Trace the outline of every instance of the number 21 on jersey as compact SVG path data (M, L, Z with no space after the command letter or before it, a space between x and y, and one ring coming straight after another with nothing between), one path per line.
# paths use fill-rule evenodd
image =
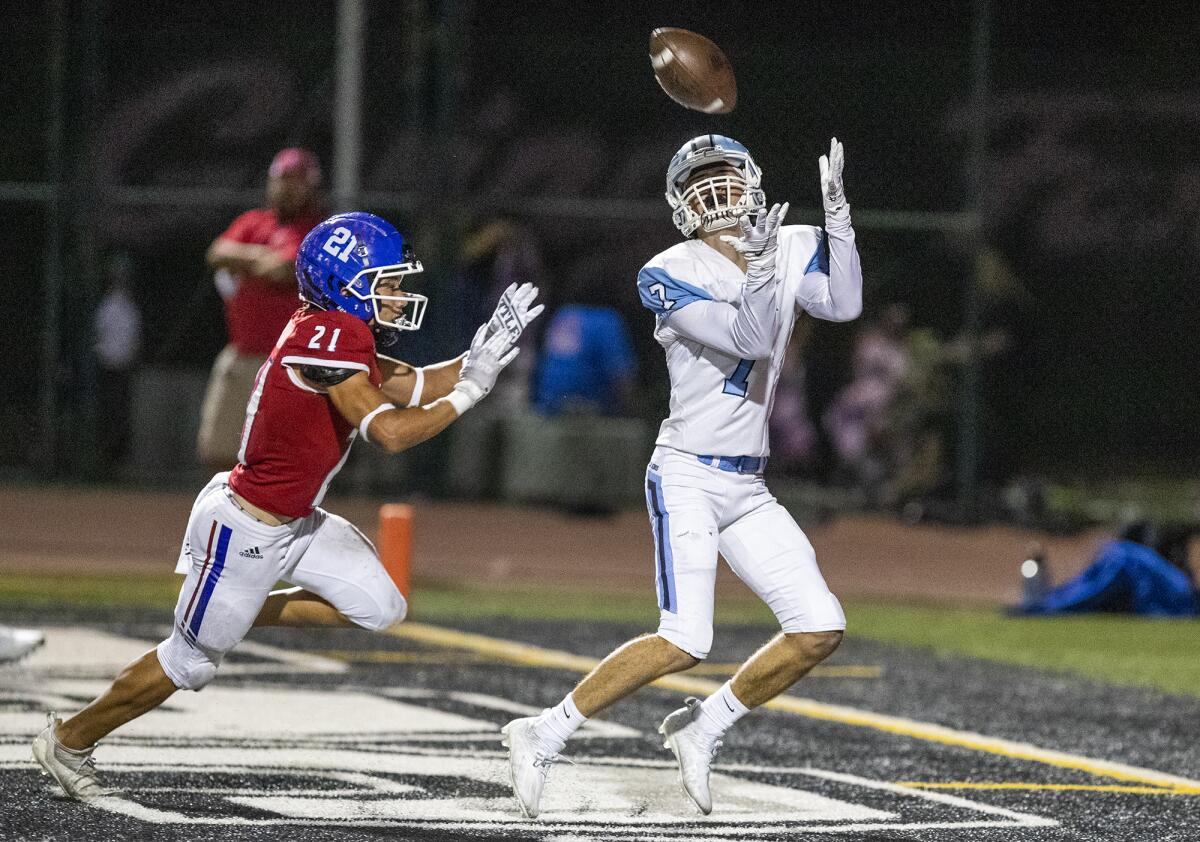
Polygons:
M722 393L745 398L748 388L748 378L756 360L749 359L741 359L732 373L724 382Z
M308 344L307 348L321 350L321 342L326 332L326 326L319 324L315 326L315 334ZM335 328L332 332L327 347L324 349L329 352L335 351L342 328Z

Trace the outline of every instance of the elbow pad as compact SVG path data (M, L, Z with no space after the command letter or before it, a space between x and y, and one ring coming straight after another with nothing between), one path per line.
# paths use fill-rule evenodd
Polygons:
M302 376L313 383L326 388L336 385L348 379L358 372L354 369L337 368L312 365L301 365L296 367Z

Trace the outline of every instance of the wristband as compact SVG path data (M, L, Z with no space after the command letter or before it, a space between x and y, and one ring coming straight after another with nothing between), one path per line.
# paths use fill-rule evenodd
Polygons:
M424 369L420 367L414 367L416 381L411 398L407 404L407 408L413 408L421 406L421 400L425 378Z
M451 391L445 396L444 400L448 401L454 408L459 416L475 405L486 394L477 386L465 381L459 381Z
M390 403L383 403L365 416L360 423L359 428L359 432L365 441L370 441L368 433L368 429L371 422L377 415L388 410L396 409L395 405Z

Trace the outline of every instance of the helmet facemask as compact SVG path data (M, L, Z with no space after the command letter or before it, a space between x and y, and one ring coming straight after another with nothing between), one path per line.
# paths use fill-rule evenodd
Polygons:
M419 330L428 300L426 296L415 293L400 291L399 280L405 276L422 272L423 266L419 260L411 259L405 263L388 266L367 268L358 273L344 288L354 297L371 302L376 324L401 330Z
M698 151L678 162L668 174L667 200L673 210L672 221L685 236L692 236L697 229L710 232L732 227L744 214L762 212L766 207L765 193L761 190L761 172L750 156L741 152L715 147ZM702 170L712 170L712 175L703 175Z

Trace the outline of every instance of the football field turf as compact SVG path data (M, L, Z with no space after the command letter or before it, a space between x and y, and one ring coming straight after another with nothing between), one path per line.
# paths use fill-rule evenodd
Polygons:
M784 839L1193 840L1200 818L1199 700L1186 686L1171 692L1084 677L1094 665L1044 663L1067 672L997 662L967 628L978 609L850 604L851 635L832 659L771 708L752 713L729 734L716 766L713 815L699 817L684 798L654 728L686 695L707 693L771 633L753 606L727 608L708 663L631 697L581 732L551 776L539 821L522 820L511 797L497 728L508 720L554 702L608 649L646 628L645 607L633 601L579 594L489 597L434 588L416 590L413 621L384 636L352 631L259 631L228 659L215 683L201 693L177 693L164 708L112 735L97 752L98 766L123 793L92 807L57 798L29 759L28 743L48 707L72 712L102 689L118 668L164 636L175 581L128 583L114 600L112 587L23 596L8 582L0 590L6 617L46 628L49 643L26 663L0 670L0 772L7 797L0 839ZM1188 644L1191 624L1106 625L1102 618L1073 632L1120 661L1129 645ZM1069 649L1072 631L1006 632L999 617L991 634L1047 635ZM956 628L964 629L956 645L928 648ZM1018 660L1036 656L1038 644L1028 641ZM854 634L855 619L873 638Z

